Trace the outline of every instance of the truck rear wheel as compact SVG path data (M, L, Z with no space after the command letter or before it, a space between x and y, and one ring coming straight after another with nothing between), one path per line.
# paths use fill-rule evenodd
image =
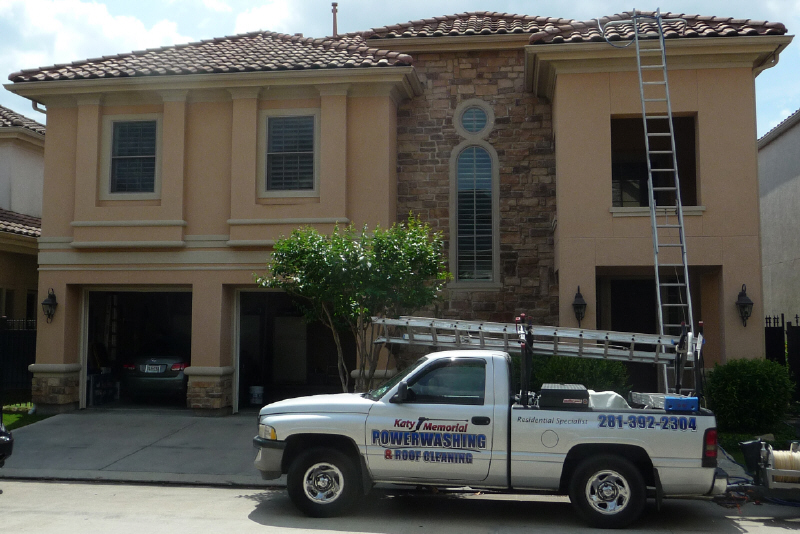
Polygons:
M353 461L346 455L339 451L327 448L313 448L300 454L289 467L287 478L287 489L292 502L307 515L314 517L331 517L341 514L354 503L359 491L359 481L358 472Z
M591 525L598 528L622 528L636 520L642 513L646 499L646 489L641 473L630 461L614 455L599 455L580 462L573 475L569 490L570 499L581 517Z

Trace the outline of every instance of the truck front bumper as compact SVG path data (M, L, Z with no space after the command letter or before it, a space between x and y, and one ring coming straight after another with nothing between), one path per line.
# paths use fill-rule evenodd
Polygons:
M279 478L282 473L281 464L286 442L266 439L256 436L253 440L254 447L258 448L257 456L254 462L256 469L260 471L263 480L271 480Z

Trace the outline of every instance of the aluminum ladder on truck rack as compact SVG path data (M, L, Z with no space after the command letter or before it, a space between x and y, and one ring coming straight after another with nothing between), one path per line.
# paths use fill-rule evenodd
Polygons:
M672 111L668 82L664 32L666 24L684 30L687 22L683 19L663 19L659 9L650 15L633 10L632 20L612 21L601 26L602 34L613 47L635 46L644 131L648 179L648 200L652 230L659 333L663 335L680 335L684 327L695 336L695 332L690 291L685 232ZM660 366L664 388L668 393L680 389L679 393L694 391L696 382L694 361L678 362L671 374L665 365ZM608 27L633 25L633 41L625 45L616 44L608 39Z
M683 344L680 336L618 332L534 325L522 322L506 323L454 320L404 316L397 319L373 317L372 322L383 330L374 343L385 343L431 347L444 350L461 349L492 349L512 353L519 353L526 334L534 336L530 346L534 355L548 356L553 355L650 363L671 363L679 356L687 361L694 361L702 347L702 334L696 339L688 334Z

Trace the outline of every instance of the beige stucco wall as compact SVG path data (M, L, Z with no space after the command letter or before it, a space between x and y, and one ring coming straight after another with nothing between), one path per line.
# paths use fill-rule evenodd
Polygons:
M259 97L260 88L218 91L211 96L184 91L164 92L162 101L122 106L117 95L108 106L100 94L49 103L47 152L45 159L45 204L39 258L41 273L38 284L41 296L52 286L60 303L51 324L40 318L36 364L84 364L82 340L86 291L94 290L190 290L192 294L192 368L216 368L234 366L236 288L254 288L253 273L263 273L273 241L306 223L328 233L336 222L388 226L396 220L396 98L387 90L352 96L347 84L303 91L303 97ZM314 197L260 198L257 190L260 113L275 109L309 110L320 114L319 195ZM102 125L104 116L156 114L161 118L161 196L153 200L105 200L101 198Z
M703 287L703 315L694 319L704 321L720 339L719 355L720 360L763 356L763 334L758 318L762 317L757 170L755 127L754 80L751 68L671 70L669 79L673 113L696 116L696 139L698 198L699 210L687 210L685 218L689 266L721 267L720 282L709 276L701 277L701 285L719 283L719 302L713 302L714 288ZM595 324L595 274L598 267L653 266L653 256L649 213L638 216L615 216L611 212L611 154L610 121L612 117L642 116L636 72L606 73L561 73L557 78L554 99L554 127L556 132L557 224L556 260L559 271L561 325L577 325L571 305L578 284L589 305L584 324L590 327ZM747 293L754 302L753 323L743 327L734 304L743 283L747 285Z

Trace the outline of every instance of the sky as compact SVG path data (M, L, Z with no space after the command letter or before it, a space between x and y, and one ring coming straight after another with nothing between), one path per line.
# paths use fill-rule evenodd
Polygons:
M332 34L331 0L0 0L0 81L6 85L8 75L24 68L32 68L258 30L265 30L291 34L300 33L307 37L324 37ZM386 2L363 0L338 0L338 32L344 33L437 16L473 11L491 11L586 20L631 10L654 10L659 7L665 12L696 14L783 22L793 36L800 28L800 0L677 0L651 5L634 5L633 0L506 0L405 0ZM779 64L756 77L757 135L761 137L800 107L800 42L794 42L781 54ZM46 122L45 116L33 110L30 101L0 89L0 104L40 122Z

